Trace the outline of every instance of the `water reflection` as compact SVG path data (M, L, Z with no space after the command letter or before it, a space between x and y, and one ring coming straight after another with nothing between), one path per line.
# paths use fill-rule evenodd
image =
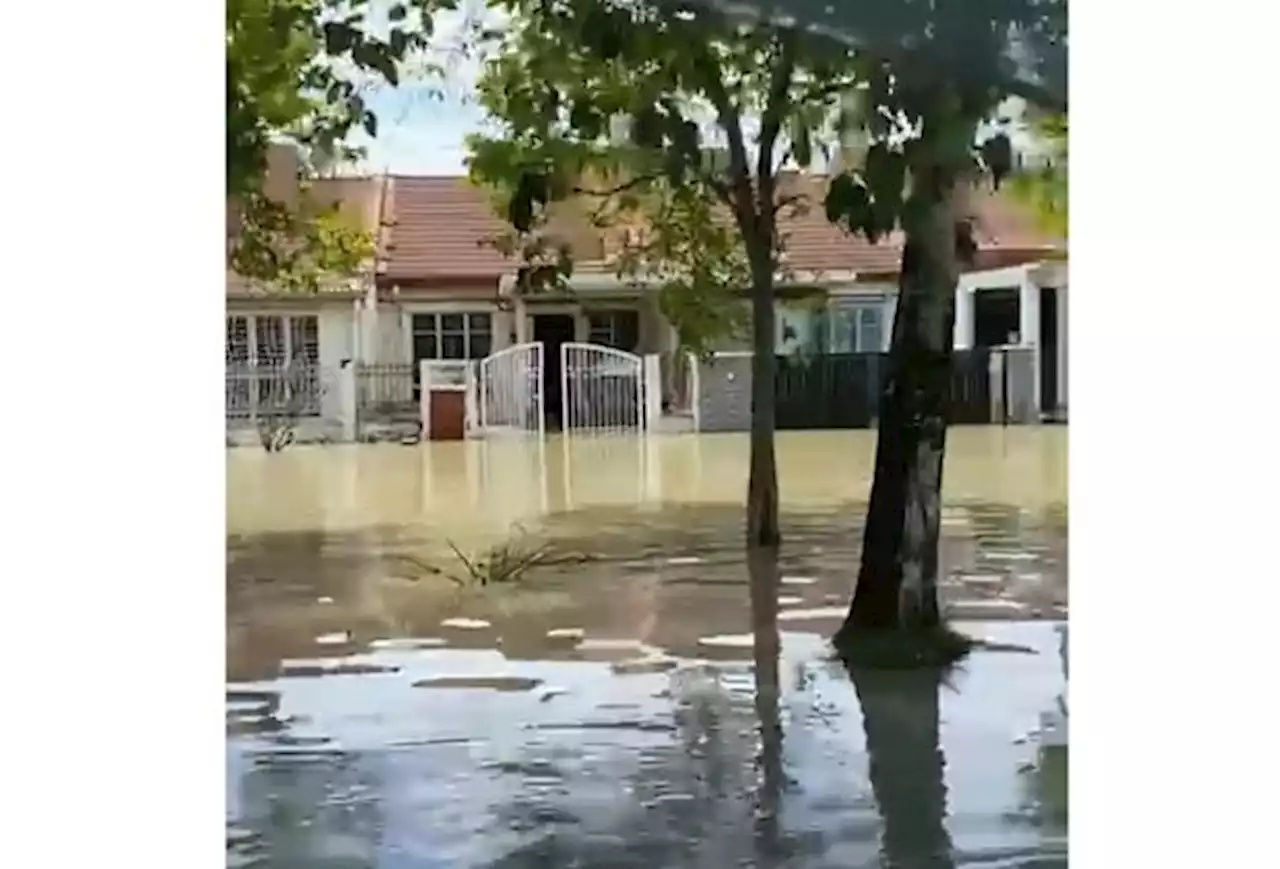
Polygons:
M228 461L228 863L263 867L405 869L620 867L687 869L1065 865L1065 806L1048 798L1045 756L1033 732L1066 689L1058 636L1050 623L973 623L971 632L1038 650L1038 655L979 655L941 691L935 679L847 672L831 660L824 640L839 623L856 563L864 483L859 435L779 439L786 543L779 561L742 558L739 501L745 485L745 438L679 438L580 445L472 444L289 451L270 458L237 450ZM1032 436L1005 440L977 431L960 435L948 465L949 502L944 519L944 596L954 615L1054 615L1066 604L1065 486L1052 490L1060 441ZM539 573L517 587L462 593L424 569L452 539L467 547L504 535L513 517L600 558L592 564Z
M536 523L546 516L604 507L668 508L674 505L740 505L745 491L749 444L744 434L592 438L588 437L439 442L410 447L390 444L298 447L274 455L251 449L233 449L227 453L227 522L231 534L307 530L337 531L374 526L414 527L418 536L428 531L470 537L503 532L514 521ZM945 503L978 502L1037 512L1066 502L1066 433L1063 427L958 427L949 431ZM849 502L866 500L873 469L875 433L870 431L779 433L776 446L783 508L818 513Z
M869 778L882 821L881 848L883 869L911 869L929 867L948 869L954 865L951 840L945 825L946 810L945 759L939 744L939 691L945 674L940 670L888 671L852 666L850 673L862 714L869 765Z
M788 867L1066 865L1061 836L1025 800L1027 747L1014 739L1061 691L1052 625L969 625L977 633L1034 646L1040 655L980 655L942 696L931 674L849 674L829 660L820 635L778 631L777 609L758 582L753 590L752 631L736 656L723 647L718 659L679 657L635 643L631 657L669 660L667 668L618 669L574 647L546 650L539 659L510 659L494 650L390 647L350 654L338 660L384 667L383 673L275 680L239 687L229 702L229 859L235 864L280 867L508 867L714 867L744 865ZM525 680L524 690L492 690L478 676ZM442 687L414 687L453 675Z
M781 701L780 664L781 642L778 620L781 577L776 553L757 549L748 555L753 641L753 664L755 680L754 705L758 721L760 749L759 762L761 773L756 820L757 846L762 857L770 858L768 864L781 855L779 821L784 784L783 757L783 729L779 706Z

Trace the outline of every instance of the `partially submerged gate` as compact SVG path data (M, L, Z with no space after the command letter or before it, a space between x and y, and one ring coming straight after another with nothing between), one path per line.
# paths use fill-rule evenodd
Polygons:
M561 345L561 372L562 428L565 433L581 432L643 433L646 428L644 363L642 356L602 345L568 342Z
M480 361L476 381L476 402L478 414L478 432L483 435L510 433L544 435L543 345L540 341L505 348Z

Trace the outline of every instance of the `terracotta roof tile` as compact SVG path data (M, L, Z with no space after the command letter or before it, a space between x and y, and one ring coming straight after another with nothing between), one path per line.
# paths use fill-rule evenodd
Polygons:
M484 192L462 177L419 177L397 176L392 178L388 208L392 221L387 233L385 277L392 279L439 277L499 277L512 269L511 264L501 253L482 243L507 229L495 213Z
M385 275L393 279L423 279L445 277L499 277L513 270L513 262L482 242L508 230L494 212L484 192L462 177L398 177L393 178L388 212L392 217ZM796 271L849 271L880 274L896 274L901 254L902 235L897 232L873 246L859 237L852 237L827 222L822 205L826 176L794 176L780 178L780 188L802 195L803 206L783 212L779 230L786 238L786 267ZM1005 263L1035 259L1038 252L1062 252L1066 245L1037 231L1031 215L1005 197L979 192L974 199L981 260ZM560 233L585 246L579 221L566 214ZM594 257L578 255L579 262L588 262Z

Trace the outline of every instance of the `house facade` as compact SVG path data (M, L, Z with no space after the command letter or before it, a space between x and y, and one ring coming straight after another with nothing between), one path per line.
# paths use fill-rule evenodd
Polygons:
M359 439L367 429L409 430L424 420L423 372L426 365L432 383L462 393L479 362L511 349L540 344L538 367L547 392L538 399L544 413L559 400L561 345L590 345L656 359L660 387L640 386L637 401L697 416L699 374L713 392L716 361L699 367L679 353L675 331L659 311L655 293L616 278L611 264L625 238L598 230L572 205L552 217L555 230L569 243L578 264L568 294L523 297L515 291L515 264L489 243L506 231L484 192L459 177L388 176L313 181L308 195L326 197L375 235L377 255L366 273L342 286L304 298L257 294L232 275L227 280L227 366L295 361L315 372L302 414L316 436L334 440ZM1066 404L1066 274L1063 243L1038 235L1028 217L990 195L977 200L978 262L957 287L955 346L959 349L1008 345L1026 350L1034 368L1031 386L1035 407L1046 412ZM780 220L787 247L780 284L806 287L805 298L778 301L776 351L783 356L871 354L887 350L892 324L901 238L872 245L846 235L826 222L820 206L821 178L805 178L818 205ZM234 383L228 374L228 417L253 422L254 386ZM459 393L456 412L468 418L458 437L484 412ZM733 359L748 350L742 343L726 342L721 355ZM271 168L288 179L298 174L285 158ZM636 361L636 378L655 377Z

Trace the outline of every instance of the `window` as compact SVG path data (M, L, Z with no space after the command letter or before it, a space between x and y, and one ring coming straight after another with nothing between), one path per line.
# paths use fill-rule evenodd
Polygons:
M226 360L228 364L247 364L251 354L249 335L248 317L226 317Z
M883 307L877 306L862 306L857 308L856 333L857 348L859 352L880 352L883 348L883 325L882 321Z
M236 364L281 365L294 360L314 365L319 363L318 318L314 315L239 315L226 317L226 358L228 363Z
M485 313L425 313L413 314L411 318L411 335L414 361L441 359L448 360L480 359L490 355L492 348L492 314Z
M639 342L639 313L635 310L618 310L589 312L587 316L589 325L588 342L630 352L634 352Z
M251 354L249 325L247 317L226 317L226 362L228 369L226 380L226 410L229 415L235 417L247 416L251 410L251 387L250 378L244 373Z
M227 411L233 415L251 414L255 407L258 412L288 410L304 415L319 413L319 378L315 369L319 362L318 316L312 315L237 315L226 317L226 361L229 368L227 375Z
M887 329L885 321L885 305L881 300L844 303L830 313L830 347L832 353L881 352L885 349L885 336Z

